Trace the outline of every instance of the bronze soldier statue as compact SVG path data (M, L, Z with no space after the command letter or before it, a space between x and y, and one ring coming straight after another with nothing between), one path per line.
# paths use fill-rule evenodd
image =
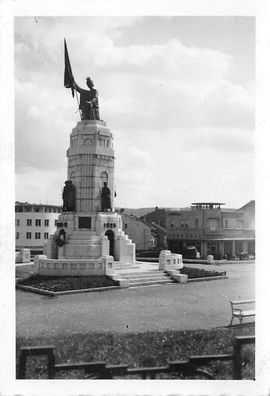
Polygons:
M107 186L107 183L105 182L104 181L104 185L101 192L101 209L102 211L106 211L111 210L111 203L110 190Z
M73 82L73 87L76 91L80 93L80 100L79 107L82 113L81 115L81 119L84 120L100 120L99 109L98 97L98 93L96 89L94 88L94 84L90 77L86 77L86 83L89 88L89 90L83 89L78 86L75 81L74 79Z
M69 181L65 181L65 184L62 195L63 201L63 212L74 211L75 211L75 187L72 183L72 181L68 180Z

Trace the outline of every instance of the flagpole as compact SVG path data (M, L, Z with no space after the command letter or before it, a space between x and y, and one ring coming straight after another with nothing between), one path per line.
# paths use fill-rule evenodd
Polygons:
M81 120L82 120L82 115L81 110L79 106L78 94L76 89L75 88L75 93L77 101L78 107L79 112ZM75 84L75 80L72 74L73 80L73 81Z

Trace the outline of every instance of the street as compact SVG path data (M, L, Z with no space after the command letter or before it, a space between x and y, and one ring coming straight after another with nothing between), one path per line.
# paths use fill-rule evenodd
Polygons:
M67 295L51 298L16 290L16 318L17 336L33 336L80 333L89 332L141 332L150 330L169 330L206 329L228 325L231 318L231 312L229 300L247 299L254 298L255 289L254 274L255 267L254 263L222 265L214 268L219 271L227 271L228 279L205 281L186 284L177 284L129 289L123 289L101 292ZM209 266L203 267L210 270Z

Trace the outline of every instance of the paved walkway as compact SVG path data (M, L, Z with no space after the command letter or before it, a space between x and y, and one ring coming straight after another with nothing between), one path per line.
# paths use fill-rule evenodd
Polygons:
M160 331L169 329L171 330L204 329L228 325L231 317L229 299L243 299L254 298L254 273L255 265L251 263L213 266L197 265L206 269L214 268L223 271L227 271L229 279L207 281L184 284L163 285L130 289L124 289L101 292L66 295L50 298L17 290L17 298L16 321L18 336L34 336L95 331L100 332L108 331L119 332L138 332L156 330ZM148 263L149 267L155 269L153 263Z

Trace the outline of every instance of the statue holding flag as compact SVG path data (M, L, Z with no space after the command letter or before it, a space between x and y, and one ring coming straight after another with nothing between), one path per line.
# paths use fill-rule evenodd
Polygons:
M90 90L80 88L76 83L73 76L70 62L66 42L64 39L65 61L64 86L67 88L71 88L72 92L72 96L74 97L74 90L80 93L80 100L79 105L81 120L100 120L99 112L98 93L96 89L94 88L94 84L90 77L86 77L86 83L89 89ZM76 96L78 101L77 93Z
M73 83L73 87L76 91L80 93L80 101L79 108L80 108L82 112L81 119L84 120L100 120L99 112L98 93L96 89L94 89L94 84L90 77L86 77L86 83L90 90L86 90L81 88L77 85L75 81Z

